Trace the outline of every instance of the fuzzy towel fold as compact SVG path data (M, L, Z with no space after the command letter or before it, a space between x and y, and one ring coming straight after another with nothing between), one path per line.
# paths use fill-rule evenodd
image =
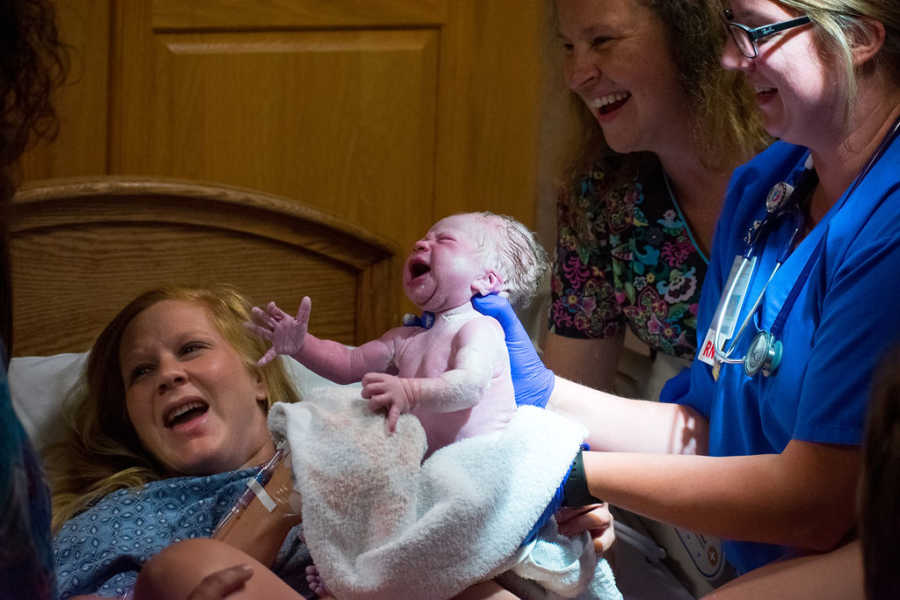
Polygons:
M302 403L273 405L269 418L270 429L290 443L295 485L303 500L302 513L306 542L323 578L335 596L341 600L415 598L423 600L449 598L473 584L503 572L521 562L533 547L519 548L528 533L543 512L566 473L586 433L581 425L535 407L521 407L505 430L464 440L443 447L421 463L426 447L424 431L415 416L402 415L395 433L387 436L384 416L371 413L356 386L319 388Z

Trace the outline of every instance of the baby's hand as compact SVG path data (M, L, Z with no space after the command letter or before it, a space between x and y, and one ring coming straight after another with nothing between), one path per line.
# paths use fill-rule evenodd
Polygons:
M411 380L384 373L373 372L365 374L362 380L362 397L368 399L368 405L371 410L376 411L387 407L387 422L389 431L394 432L400 415L409 412L415 404L415 398L411 384Z
M271 347L259 360L257 364L262 367L280 354L293 356L299 353L303 346L308 328L308 324L311 307L311 301L309 297L304 297L301 302L295 318L281 310L274 302L268 303L265 310L256 307L252 307L251 314L252 322L245 323L249 330L272 343Z

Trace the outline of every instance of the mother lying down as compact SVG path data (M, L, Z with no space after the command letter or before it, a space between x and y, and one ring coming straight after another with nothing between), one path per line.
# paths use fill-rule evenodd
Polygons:
M133 593L135 598L186 598L202 580L216 573L237 583L234 597L300 598L310 596L304 570L312 563L299 529L300 517L287 503L279 503L273 512L257 511L265 517L230 539L237 546L207 537L247 488L247 482L276 452L267 424L267 413L274 402L295 403L298 399L279 360L260 367L255 363L266 351L265 343L246 332L249 304L238 292L225 288L203 290L175 288L147 292L128 304L105 329L92 348L82 383L69 401L65 436L46 451L46 464L53 495L56 566L61 599L84 593L110 597ZM461 598L516 598L489 579L459 590ZM572 520L592 530L605 520L602 510ZM316 506L303 506L303 518Z

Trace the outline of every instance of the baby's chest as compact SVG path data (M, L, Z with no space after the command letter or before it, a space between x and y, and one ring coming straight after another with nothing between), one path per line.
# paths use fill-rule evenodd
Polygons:
M402 377L436 377L450 368L455 353L454 342L454 335L426 330L419 334L411 337L398 343L394 362L398 370L398 375Z

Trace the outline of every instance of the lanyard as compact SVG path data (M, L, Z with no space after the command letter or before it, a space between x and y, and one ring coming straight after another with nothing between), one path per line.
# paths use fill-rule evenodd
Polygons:
M773 335L779 337L787 315L799 294L801 281L805 282L808 277L811 267L823 250L830 222L822 235L815 249L798 277L794 286L791 290L776 318L770 330ZM895 139L900 128L900 117L895 121L890 131L881 142L864 168L858 175L851 186L844 195L842 200L837 208L836 213L840 210L886 150L890 143Z
M852 183L826 217L821 237L795 280L775 318L771 328L767 331L761 328L752 341L747 355L739 360L730 358L743 331L756 314L768 286L791 251L797 234L802 226L802 212L791 187L785 183L780 183L773 187L767 200L767 216L750 230L745 238L747 247L738 270L725 297L730 298L746 264L750 263L754 247L760 242L765 243L777 219L790 210L795 211L794 229L777 259L773 270L735 336L730 336L732 347L718 351L722 320L727 304L718 316L713 335L713 376L717 377L719 363L743 363L746 375L752 376L761 370L767 376L773 373L781 362L783 347L779 338L784 328L788 315L809 278L811 270L823 252L830 227L830 221L842 208L897 136L900 129L900 117L898 117L862 170L857 175ZM801 197L809 197L818 180L807 157L807 168L805 172L813 176L802 178L797 187L807 188ZM793 195L795 200L786 211L781 205ZM774 193L777 202L769 203Z
M777 206L772 206L767 198L767 216L745 237L746 249L739 267L738 274L733 278L731 287L728 291L726 297L730 297L745 268L750 265L754 249L760 243L764 244L780 219L787 214L793 217L793 230L778 257L770 275L737 331L731 338L731 347L721 352L722 357L727 359L731 356L741 335L756 313L770 283L793 248L794 241L804 223L803 211L800 203L809 199L810 193L817 183L818 178L807 157L807 162L795 189L787 183L780 183L773 187L773 191L783 195ZM721 321L725 313L724 308L715 329L714 347L719 348L719 337L721 329ZM788 297L795 297L799 292L799 284L802 279L798 278ZM783 206L786 200L793 200L787 206ZM802 274L808 274L809 269L805 267ZM787 309L792 307L793 299Z

